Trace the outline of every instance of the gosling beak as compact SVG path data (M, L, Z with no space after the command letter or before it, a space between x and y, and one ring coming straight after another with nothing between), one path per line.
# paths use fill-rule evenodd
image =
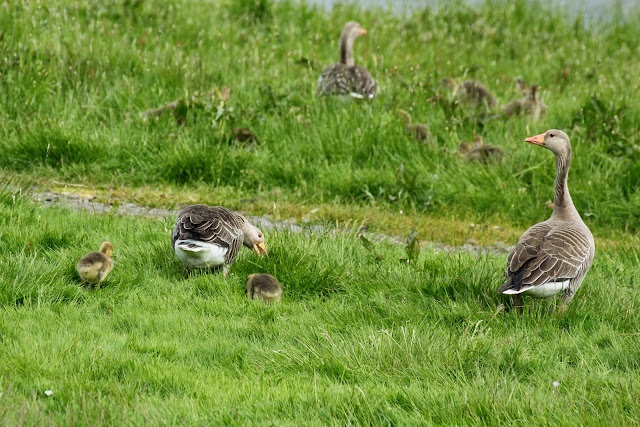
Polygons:
M260 256L264 254L265 255L267 254L267 250L265 245L264 243L261 243L253 245L254 253L255 251L256 255Z
M525 139L525 141L531 143L535 145L544 146L544 140L545 134L541 134L531 137Z
M360 30L360 35L363 35L367 34L367 30L366 30L362 28Z

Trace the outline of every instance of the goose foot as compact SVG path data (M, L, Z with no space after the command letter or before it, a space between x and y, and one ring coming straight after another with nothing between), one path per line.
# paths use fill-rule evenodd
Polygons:
M521 298L520 294L515 294L513 295L514 305L515 307L517 312L520 314L524 313L523 312L523 307Z

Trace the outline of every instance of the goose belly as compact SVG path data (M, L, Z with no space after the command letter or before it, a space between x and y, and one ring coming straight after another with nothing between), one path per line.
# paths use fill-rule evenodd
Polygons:
M211 268L220 266L225 264L225 256L229 249L215 244L194 240L186 239L188 240L177 240L174 247L175 254L181 261L186 268Z
M548 282L542 285L532 287L524 291L523 294L529 295L538 298L545 298L553 296L566 289L569 287L569 280L563 280L565 281Z

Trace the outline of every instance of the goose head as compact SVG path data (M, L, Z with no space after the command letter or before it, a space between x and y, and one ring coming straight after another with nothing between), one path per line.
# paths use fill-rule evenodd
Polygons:
M343 30L341 35L341 39L345 40L349 40L353 41L358 37L368 33L365 29L361 27L359 23L354 21L349 21L345 26Z
M448 89L452 90L456 89L457 85L457 82L451 77L446 77L442 79L439 82L442 86Z
M108 257L112 257L113 251L113 246L111 242L107 241L105 242L103 242L100 248L100 252L107 256Z
M243 233L243 244L248 248L252 249L258 255L267 254L267 250L264 241L265 243L264 235L258 228L247 222L246 221L242 229Z
M564 157L570 156L571 152L571 147L569 138L565 132L555 129L551 129L542 134L527 138L524 141L547 148L555 154Z

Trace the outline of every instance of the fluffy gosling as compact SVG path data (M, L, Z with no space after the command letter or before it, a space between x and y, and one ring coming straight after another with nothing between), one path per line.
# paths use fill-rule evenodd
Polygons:
M113 252L113 246L111 242L107 241L101 245L99 252L91 252L86 255L77 263L76 268L81 279L85 282L99 287L101 282L103 281L112 269L114 263L112 258Z
M535 85L530 86L522 80L518 78L517 82L523 95L523 99L517 99L504 106L501 112L507 118L523 114L531 117L537 121L546 115L548 109L545 103L539 98L539 86Z
M427 126L419 123L413 125L411 115L406 111L402 109L397 109L396 112L399 116L405 120L406 124L406 129L410 136L416 139L421 142L429 141L433 138Z
M471 80L464 81L460 83L451 77L447 77L440 80L440 84L453 92L453 97L460 103L475 108L484 108L489 110L494 108L498 105L496 99L490 91L478 82Z
M261 299L266 303L279 302L281 298L283 290L281 285L277 279L273 276L268 274L251 274L247 277L246 286L246 292L250 299Z

